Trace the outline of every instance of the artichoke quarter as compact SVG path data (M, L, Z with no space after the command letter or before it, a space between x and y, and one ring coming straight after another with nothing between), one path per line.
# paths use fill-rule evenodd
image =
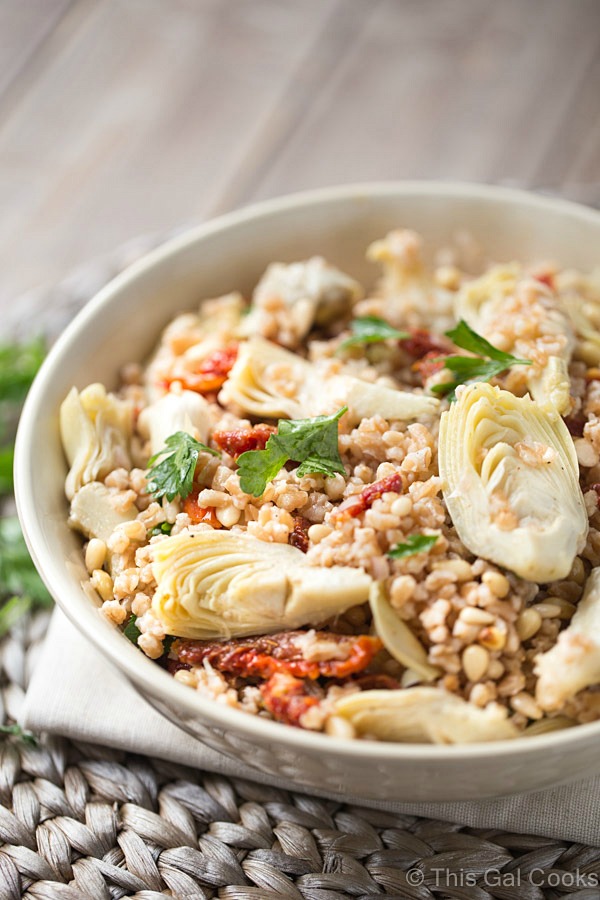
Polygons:
M496 266L479 278L467 284L457 293L454 306L455 316L463 319L480 334L494 343L498 334L504 335L505 339L501 349L532 359L533 364L526 372L527 386L534 399L563 415L570 411L570 382L568 366L575 347L575 337L572 324L559 298L549 293L540 282L524 276L519 265L514 263L507 266ZM522 320L531 325L531 335L526 332L521 338L519 330L510 338L506 330L506 322L511 319Z
M363 570L343 566L323 567L310 566L302 552L291 545L265 542L241 533L224 533L207 529L194 534L180 534L158 542L154 549L152 569L158 586L153 599L153 610L169 634L200 640L224 639L269 633L321 623L328 618L367 601L372 580Z
M237 359L219 395L222 404L235 403L247 414L269 418L300 418L332 413L344 405L348 407L349 421L354 424L365 418L380 415L389 420L411 421L435 413L440 402L432 397L370 383L349 375L339 374L324 376L318 367L299 356L259 336L253 336L240 347Z
M551 649L537 657L535 671L539 678L536 687L536 698L540 706L546 710L558 709L569 699L586 687L600 683L600 568L596 568L591 573L586 583L584 594L568 627L559 634L557 642Z
M199 394L184 389L181 393L169 392L142 410L138 420L138 428L141 434L149 438L151 455L157 454L164 449L168 437L178 432L185 432L203 443L207 441L210 428L210 420L209 405L205 398Z
M60 407L60 431L63 448L70 468L65 484L66 497L71 500L79 489L90 482L100 480L117 467L131 468L129 449L133 418L131 405L107 393L102 384L91 384L80 393L73 387Z
M273 302L279 300L288 314L290 321L287 328L278 336L286 338L282 343L288 343L303 339L314 325L324 326L348 313L353 305L364 294L361 285L349 276L329 264L322 257L314 257L306 261L290 263L272 263L268 267L254 290L251 309L242 326L242 332L247 335L255 333L271 334Z
M348 695L335 702L334 713L350 721L359 735L385 741L396 741L410 743L433 743L454 744L492 741L515 738L518 734L516 727L507 717L507 710L493 703L482 709L440 688L434 687L417 687L401 690L368 690Z
M567 577L577 553L583 549L588 531L588 518L578 480L578 463L572 439L560 416L542 408L527 396L522 398L485 383L477 383L464 389L459 398L441 418L439 441L439 465L445 501L460 539L471 552L513 571L523 578L543 583Z

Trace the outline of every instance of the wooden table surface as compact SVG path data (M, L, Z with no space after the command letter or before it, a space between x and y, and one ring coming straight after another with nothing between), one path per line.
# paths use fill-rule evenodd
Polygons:
M16 299L40 285L50 285L90 259L97 259L136 235L166 231L251 201L302 188L366 179L449 178L520 184L600 202L600 0L0 0L0 314L14 307Z

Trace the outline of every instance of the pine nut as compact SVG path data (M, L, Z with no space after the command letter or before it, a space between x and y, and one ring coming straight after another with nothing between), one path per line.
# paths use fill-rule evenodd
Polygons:
M506 642L507 636L505 631L495 625L493 626L487 626L481 629L478 639L479 643L488 649L494 651L504 649Z
M356 734L353 725L346 719L340 716L333 715L328 717L326 721L324 730L329 736L350 739L355 738Z
M576 557L573 564L569 577L570 579L574 580L577 584L581 585L585 582L586 576L585 567L582 560L578 557Z
M331 533L332 529L328 526L323 524L314 524L309 527L308 532L308 538L312 543L317 544Z
M561 611L561 607L557 604L553 602L554 598L548 598L548 600L535 604L532 608L538 612L543 619L550 618L556 618L560 617Z
M538 610L533 608L527 608L520 613L516 622L516 627L517 633L521 641L526 641L535 635L540 628L542 623L542 618Z
M92 574L91 582L93 586L104 601L111 599L113 596L113 582L109 574L101 569L95 569Z
M215 511L216 517L221 524L226 528L230 528L239 521L241 514L241 510L232 505L227 507L217 508Z
M472 625L488 625L493 623L496 621L496 617L490 613L477 607L470 607L468 606L463 608L459 614L459 617L464 623Z
M567 600L562 598L553 598L552 602L558 606L560 606L561 611L559 617L562 620L570 620L576 611L577 607L574 604Z
M502 677L505 672L505 668L503 664L497 659L492 659L489 664L487 675L489 679L496 681Z
M543 715L542 711L531 695L526 692L521 692L510 698L509 702L512 709L530 719L539 720Z
M488 651L484 647L474 644L465 648L462 655L462 659L463 669L468 680L472 682L476 682L480 680L487 671L490 660Z
M105 542L97 538L92 538L88 544L85 553L85 564L88 571L91 575L97 569L102 569L106 558L107 547Z
M145 542L147 534L145 525L140 520L133 520L133 521L125 523L122 527L124 533L130 541L132 540L138 542Z
M600 460L598 453L587 439L583 438L579 438L574 441L574 444L579 462L581 466L590 468L596 466Z
M435 562L433 566L433 570L439 570L451 572L453 574L457 581L462 582L471 580L473 576L472 567L466 560L454 559Z
M497 598L504 598L508 593L510 589L510 585L508 580L502 573L491 571L485 571L482 576L482 581L491 591Z

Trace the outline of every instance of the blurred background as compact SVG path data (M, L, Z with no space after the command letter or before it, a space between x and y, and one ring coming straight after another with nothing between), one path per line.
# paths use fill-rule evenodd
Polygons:
M0 0L0 309L5 317L24 306L34 310L36 293L95 261L96 270L114 249L138 236L157 236L254 200L306 188L366 179L443 178L518 184L600 205L600 0Z

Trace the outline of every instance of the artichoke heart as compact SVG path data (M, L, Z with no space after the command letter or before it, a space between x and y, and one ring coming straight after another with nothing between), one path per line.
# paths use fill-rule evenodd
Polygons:
M111 502L113 498L111 491L101 482L90 482L79 489L73 498L71 504L69 520L70 527L78 531L88 538L98 538L107 542L115 528L136 518L138 510L134 505L127 512L119 512Z
M277 339L286 346L292 346L305 337L314 325L324 326L346 315L363 293L361 285L349 276L329 264L322 257L314 257L308 260L289 264L273 263L268 267L254 290L251 310L241 327L244 335L260 334ZM282 309L283 319L277 333L273 333L273 312L278 306Z
M80 393L73 387L60 407L60 431L63 447L70 469L65 482L65 490L68 500L72 499L78 489L90 482L100 480L117 467L131 468L129 445L132 429L132 409L130 404L107 393L102 384L91 384Z
M369 599L376 633L392 657L411 670L418 676L419 680L430 682L439 677L440 671L428 662L426 650L404 621L397 614L391 605L386 595L385 588L381 582L374 582L371 588Z
M235 403L247 414L271 418L299 418L330 414L346 404L350 423L355 424L365 418L380 415L389 420L411 421L435 413L440 402L432 397L394 389L378 384L373 384L345 374L326 375L315 365L263 338L254 335L240 347L237 359L219 396L221 404Z
M307 565L305 554L291 545L265 542L243 534L223 533L209 529L193 534L181 534L156 543L152 569L158 586L153 599L153 610L164 626L167 633L198 640L224 639L270 633L319 623L368 599L371 578L361 569L339 566L327 568Z
M536 688L536 699L543 710L554 710L560 708L568 700L584 688L600 683L600 568L596 568L591 573L586 583L584 594L568 627L558 635L557 643L546 652L536 658L535 673L539 676Z
M180 393L169 392L141 411L138 421L138 429L142 435L149 437L151 455L157 454L164 449L167 437L178 432L185 432L205 444L210 430L210 418L209 405L204 397L195 392L185 390Z
M506 709L494 704L479 708L455 695L435 687L417 687L401 690L368 690L348 695L335 702L334 713L348 719L360 735L380 740L413 743L430 743L451 744L493 741L518 737L518 730L507 717Z
M570 296L565 299L566 308L578 338L575 355L589 366L598 366L600 362L600 304L592 301L587 301L577 296Z
M531 359L533 363L525 372L526 386L535 400L564 416L570 411L570 382L568 368L575 346L575 337L572 325L559 299L537 280L524 276L520 265L514 264L494 267L482 276L465 285L456 295L454 309L456 317L464 320L475 330L494 344L502 337L500 348L517 356ZM512 335L506 331L506 322L511 319L526 322Z
M484 382L464 388L459 398L441 418L439 441L439 465L445 501L460 539L471 552L506 568L526 579L543 583L567 577L577 553L583 549L588 531L588 518L578 480L578 463L572 439L560 416L543 409L527 396L522 399Z

